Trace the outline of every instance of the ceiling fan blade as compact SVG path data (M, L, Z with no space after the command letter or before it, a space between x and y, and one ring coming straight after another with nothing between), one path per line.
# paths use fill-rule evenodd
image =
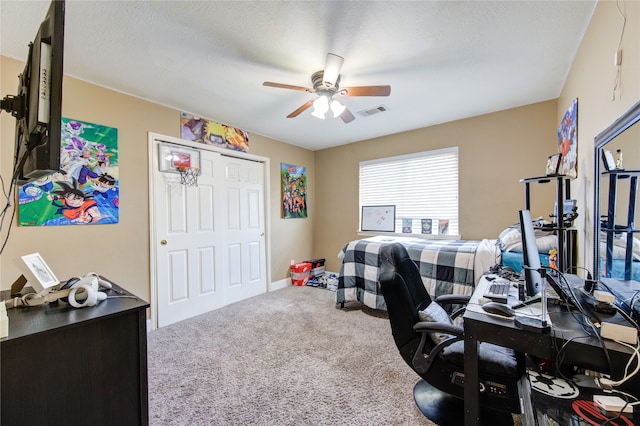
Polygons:
M300 86L291 85L278 83L270 82L266 81L268 82L263 82L263 86L288 89L308 92L312 92L312 90L308 88Z
M382 86L364 86L344 88L340 88L340 94L347 96L389 96L392 88L388 85L384 85Z
M340 74L340 71L345 58L328 52L324 71L323 82L327 87L331 87L335 86L337 80Z
M347 124L354 120L355 118L353 114L348 110L350 109L345 109L341 115L340 116L340 117L345 124Z
M296 117L301 113L313 105L313 101L308 101L293 112L288 115L287 118L292 118Z

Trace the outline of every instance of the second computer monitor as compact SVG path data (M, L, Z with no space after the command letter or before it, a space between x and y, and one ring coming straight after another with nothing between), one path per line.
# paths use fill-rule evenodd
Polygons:
M540 273L541 265L535 234L531 217L529 210L521 210L519 213L524 263L524 271L526 294L527 297L534 297L540 293L542 286L542 277Z

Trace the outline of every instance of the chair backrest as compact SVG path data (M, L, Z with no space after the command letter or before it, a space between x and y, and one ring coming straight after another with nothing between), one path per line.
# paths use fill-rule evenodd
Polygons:
M412 367L412 359L421 338L420 334L414 331L413 326L420 321L418 311L427 307L433 301L424 287L418 267L410 257L405 247L397 242L382 247L380 251L381 265L381 271L379 279L379 285L386 304L393 336L396 344L403 358L408 365ZM425 348L427 352L431 348Z

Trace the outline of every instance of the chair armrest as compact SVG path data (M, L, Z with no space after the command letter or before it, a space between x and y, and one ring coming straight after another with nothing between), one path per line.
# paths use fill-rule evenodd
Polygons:
M447 294L443 294L435 298L436 302L443 307L447 305L457 304L466 305L469 301L471 297L470 295Z
M434 322L419 322L414 325L414 330L421 333L421 340L415 353L412 360L412 365L415 371L420 374L426 374L438 355L443 349L451 344L464 338L463 328L459 326L444 323ZM426 340L431 332L440 332L453 335L451 337L439 343L431 350L429 354L424 354L423 351L425 346Z
M439 296L435 298L436 303L446 309L455 309L450 315L451 319L454 320L465 312L467 305L471 297L470 295L449 294L445 294Z
M464 331L462 327L445 323L439 322L431 322L423 321L415 324L413 328L416 332L427 333L438 332L450 334L460 337L464 335Z

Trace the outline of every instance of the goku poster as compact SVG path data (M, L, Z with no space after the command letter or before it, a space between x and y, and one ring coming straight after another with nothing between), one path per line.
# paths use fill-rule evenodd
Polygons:
M18 191L19 205L19 226L40 226L110 224L119 223L119 188L117 128L63 118L62 123L61 156L61 171L21 186Z
M306 192L307 184L306 167L281 163L282 200L283 204L283 218L307 218Z

